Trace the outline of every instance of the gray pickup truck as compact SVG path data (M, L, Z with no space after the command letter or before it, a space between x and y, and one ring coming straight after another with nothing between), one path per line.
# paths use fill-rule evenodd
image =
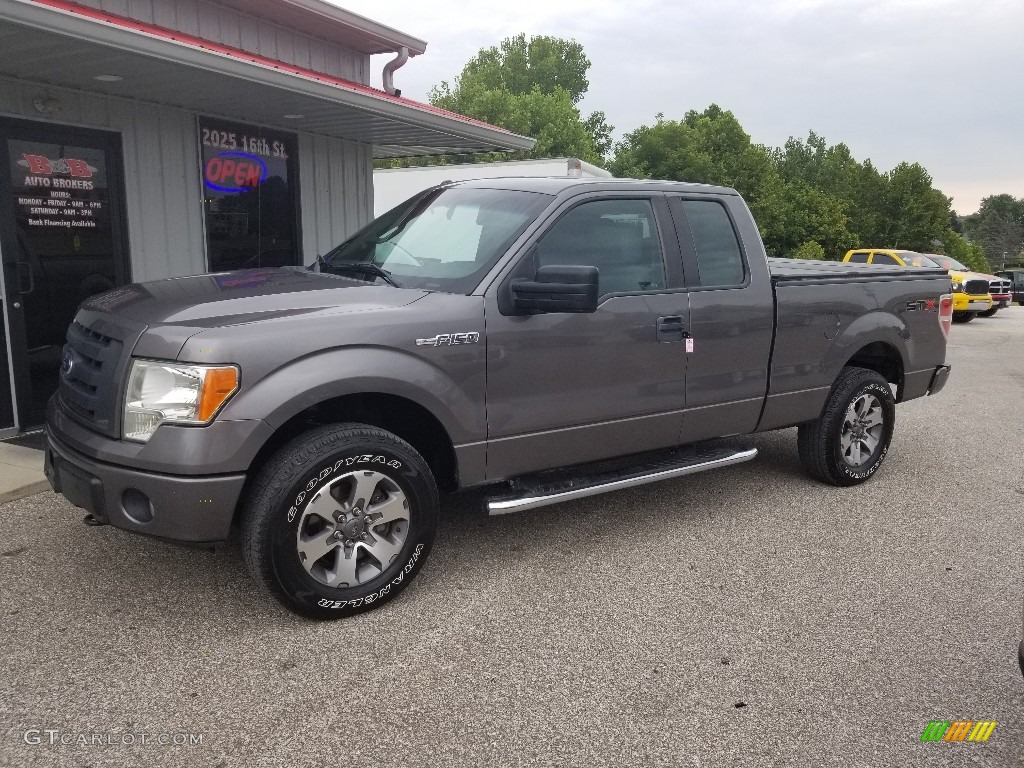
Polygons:
M59 390L48 405L46 471L54 489L88 512L86 520L181 542L216 543L239 526L244 559L256 580L293 610L308 616L332 619L376 607L400 592L423 566L435 537L442 492L483 486L490 513L506 513L734 464L757 455L738 435L798 426L799 457L811 476L842 487L865 481L881 467L893 434L895 403L940 391L950 371L944 360L952 306L946 271L768 259L745 202L731 189L669 182L564 179L505 179L445 184L422 193L372 223L309 267L251 270L128 285L86 301L67 333Z

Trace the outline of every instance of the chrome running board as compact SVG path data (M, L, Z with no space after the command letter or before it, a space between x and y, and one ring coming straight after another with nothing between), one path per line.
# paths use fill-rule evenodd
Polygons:
M486 506L490 516L528 510L549 505L697 473L745 462L755 458L758 452L756 448L737 450L733 448L714 448L681 459L677 456L671 459L634 467L624 470L572 477L553 482L538 482L518 481L515 495L496 496L488 500Z

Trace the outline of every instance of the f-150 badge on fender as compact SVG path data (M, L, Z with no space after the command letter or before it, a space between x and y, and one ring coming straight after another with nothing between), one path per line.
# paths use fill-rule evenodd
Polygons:
M418 339L416 341L416 346L444 346L462 344L469 344L478 343L481 335L477 332L460 332L462 333L439 334L434 337Z

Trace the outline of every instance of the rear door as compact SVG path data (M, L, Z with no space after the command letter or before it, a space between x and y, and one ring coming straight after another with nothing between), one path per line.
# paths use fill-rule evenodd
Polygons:
M682 289L678 246L664 196L659 193L627 194L596 193L564 203L553 222L525 247L524 256L496 290L500 293L520 270L532 275L540 265L596 265L600 274L600 295L597 311L591 314L546 313L526 316L501 314L497 295L488 295L486 302L487 343L488 477L494 479L676 445L686 399L686 361L684 335L689 321L687 295Z
M769 362L774 326L774 299L763 246L749 213L738 196L673 195L669 199L680 242L690 314L687 360L686 406L680 431L682 444L712 437L753 432L758 422L767 388Z

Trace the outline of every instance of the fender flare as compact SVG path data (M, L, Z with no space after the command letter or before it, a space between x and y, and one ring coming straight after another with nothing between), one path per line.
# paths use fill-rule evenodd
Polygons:
M828 349L822 363L822 371L829 385L834 382L840 372L859 351L874 343L882 343L895 350L899 357L902 372L906 372L912 351L909 331L905 323L894 314L881 310L875 310L857 318L839 333Z
M275 430L306 409L337 397L356 394L381 394L397 396L417 404L429 412L441 423L453 445L482 440L486 438L486 422L484 402L484 369L481 365L480 373L464 382L457 382L437 367L409 353L378 347L344 347L321 352L295 360L265 376L253 385L242 390L225 408L223 415L225 419L262 419ZM360 373L372 371L372 376Z

